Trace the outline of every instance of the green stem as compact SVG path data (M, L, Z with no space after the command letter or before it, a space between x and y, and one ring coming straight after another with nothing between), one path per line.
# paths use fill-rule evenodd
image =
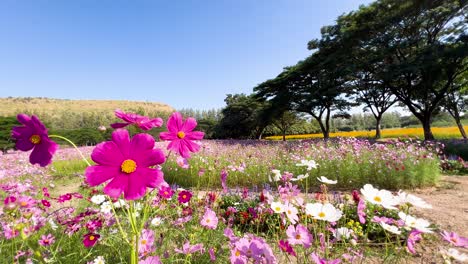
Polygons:
M117 225L121 235L122 235L122 237L129 245L130 243L130 242L127 238L127 234L124 232L119 220L119 218L117 214L115 209L114 204L109 196L107 196L107 197L110 202L114 216L116 220ZM120 200L117 200L118 203L120 203Z
M85 158L83 154L75 144L70 140L64 137L57 135L49 135L50 138L58 138L64 140L73 146L78 152L82 158L88 166L92 166L91 165L87 159Z

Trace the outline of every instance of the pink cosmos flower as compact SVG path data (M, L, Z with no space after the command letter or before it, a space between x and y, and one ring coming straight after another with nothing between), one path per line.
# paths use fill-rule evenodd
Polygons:
M216 261L216 257L214 248L210 248L209 250L210 260L212 261Z
M200 252L203 253L205 249L204 250L203 244L198 244L192 245L191 246L189 241L185 241L187 242L183 245L182 249L177 248L176 247L175 252L187 255L187 254L191 254L196 252Z
M407 249L410 253L415 254L416 252L415 248L414 247L417 241L421 240L422 238L421 234L423 233L419 230L413 229L408 236L407 241Z
M228 174L226 170L223 169L221 172L220 176L222 188L223 188L223 192L226 193L228 192L227 182L226 182Z
M341 260L339 259L331 260L327 260L323 258L320 258L319 254L313 253L310 255L315 264L337 264L341 263Z
M138 199L145 195L146 191L146 187L155 188L160 186L164 183L163 173L158 169L149 168L152 166L164 163L166 158L160 149L154 149L155 142L153 137L147 134L137 134L130 140L129 134L127 130L119 129L112 133L112 140L98 144L94 149L91 155L92 160L98 164L87 168L85 173L87 182L92 186L96 186L110 180L102 191L113 198L118 198L123 191L126 200L133 200Z
M193 194L188 191L184 190L180 192L179 191L178 198L179 203L188 203L191 199L192 195Z
M159 256L152 256L148 257L144 260L139 260L138 263L141 264L162 264L161 260L160 260Z
M21 209L22 208L29 208L33 207L36 203L36 201L32 198L28 196L22 196L20 197L19 197L17 202Z
M154 231L153 231L149 229L143 229L140 237L138 249L140 255L146 255L152 252L153 251L154 239Z
M45 207L50 207L51 206L50 202L44 199L42 200L41 201L42 205Z
M53 235L51 234L47 234L49 235L42 235L40 240L38 242L41 246L45 246L43 247L49 246L55 242L55 239Z
M100 235L95 233L89 233L83 236L84 237L83 242L84 246L88 248L94 246L99 239L100 237Z
M158 193L162 198L169 199L173 196L174 192L171 188L171 187L167 185L164 185L159 188L159 192Z
M293 245L299 244L304 246L305 248L309 248L311 245L312 240L312 236L307 229L307 228L299 224L295 227L293 226L295 225L290 225L286 231L286 233L288 237L288 242Z
M209 208L208 207L205 211L205 212L202 219L201 218L200 225L201 225L209 229L216 229L218 223L218 219L215 212L213 211Z
M28 151L33 149L29 158L31 164L38 164L43 167L44 167L51 163L53 156L58 148L58 145L53 141L49 139L48 132L44 125L37 117L33 115L30 117L24 114L17 115L17 120L24 126L15 126L12 130L12 136L16 141L16 148L22 151Z
M184 122L180 113L174 112L170 117L167 123L167 127L170 132L161 132L160 137L162 140L171 141L166 149L172 150L178 153L185 158L190 158L190 152L199 152L200 146L193 141L202 139L205 133L198 131L192 131L197 125L197 121L193 118L189 118Z
M454 246L468 248L468 238L459 236L457 233L453 232L442 231L441 236L442 234L443 239L445 240Z
M278 243L279 246L282 251L287 253L293 256L296 256L296 252L294 250L287 240L280 240Z
M365 201L362 199L360 199L358 203L357 209L357 213L359 218L359 222L362 224L365 224L366 222L366 215L365 211L366 205Z
M176 160L177 165L182 168L184 169L188 169L190 167L188 162L187 159L184 158L180 156L178 156Z
M146 131L151 129L154 127L159 127L163 124L163 120L161 118L157 118L151 119L148 117L139 115L135 113L126 113L118 109L116 110L115 111L115 116L126 122L124 123L115 123L111 124L111 127L115 129L120 128L122 128L126 126L134 124L136 126Z

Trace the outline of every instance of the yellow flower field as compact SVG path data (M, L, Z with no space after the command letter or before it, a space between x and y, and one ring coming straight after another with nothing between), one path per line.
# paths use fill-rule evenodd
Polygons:
M420 138L424 138L423 129L421 128L396 128L392 129L383 129L381 132L383 138L394 138L403 137ZM461 138L461 135L457 126L451 127L432 127L432 131L436 139L444 139ZM370 131L358 131L342 132L330 133L330 137L354 137L371 138L375 137L375 129ZM286 139L300 139L321 138L324 136L320 133L315 134L288 135L287 134ZM269 136L264 139L273 140L281 140L283 136ZM468 131L468 126L464 126L465 131Z

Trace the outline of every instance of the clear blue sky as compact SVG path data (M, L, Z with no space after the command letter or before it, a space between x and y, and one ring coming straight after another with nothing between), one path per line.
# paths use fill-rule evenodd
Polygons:
M74 1L54 0L2 0L0 6L0 97L15 96L35 96L72 99L117 99L164 102L178 109L183 108L207 109L223 107L225 95L229 93L251 93L254 86L279 74L284 66L292 65L310 54L306 47L308 41L320 36L320 28L325 25L332 24L339 15L358 8L360 4L369 4L368 0L245 0L182 1L158 0L135 1L123 0L78 0Z

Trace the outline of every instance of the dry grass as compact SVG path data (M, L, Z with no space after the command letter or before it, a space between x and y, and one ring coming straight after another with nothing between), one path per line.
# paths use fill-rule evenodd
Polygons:
M61 99L39 98L28 97L24 98L8 97L10 98L0 98L0 116L13 116L22 111L25 111L31 113L51 113L59 111L67 111L75 113L88 112L101 112L108 111L112 113L117 108L124 110L133 109L141 109L145 112L171 112L175 109L166 104L154 102L141 102L122 100L71 100Z

